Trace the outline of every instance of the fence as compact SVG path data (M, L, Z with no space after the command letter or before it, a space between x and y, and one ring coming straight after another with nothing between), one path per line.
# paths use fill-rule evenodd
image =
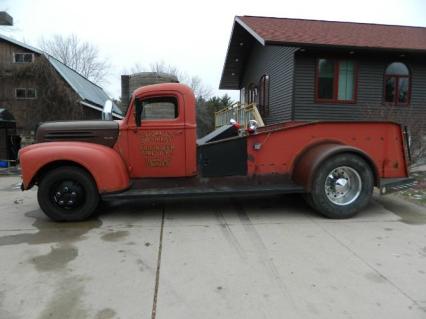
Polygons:
M241 126L246 126L250 120L256 120L259 127L264 126L263 120L255 104L256 103L248 104L248 105L237 102L230 106L215 113L215 128L217 128L229 124L230 120L233 119L240 123Z

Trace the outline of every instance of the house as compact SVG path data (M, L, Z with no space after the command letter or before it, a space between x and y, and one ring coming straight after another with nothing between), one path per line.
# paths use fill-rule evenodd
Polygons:
M19 134L30 136L39 122L55 120L78 120L101 119L101 114L104 104L109 98L103 89L53 57L38 49L0 34L0 107L5 108L15 117ZM117 118L122 118L122 111L114 104L113 115Z
M378 119L395 120L405 123L414 121L426 126L426 28L405 26L344 22L246 16L237 16L234 22L220 83L220 89L240 90L241 102L250 103L255 102L266 124L295 120L305 121L320 120L359 120Z

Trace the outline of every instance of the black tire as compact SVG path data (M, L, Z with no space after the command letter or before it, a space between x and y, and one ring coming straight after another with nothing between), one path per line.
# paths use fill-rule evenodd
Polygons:
M324 161L316 171L312 180L311 192L306 195L306 200L309 206L310 206L323 215L328 218L337 219L341 219L353 217L356 213L367 205L372 195L374 184L374 177L371 168L366 161L359 156L354 154L340 154ZM349 183L352 179L352 185ZM342 179L344 183L340 182Z
M96 184L91 175L81 168L70 166L65 166L50 170L42 176L39 182L38 192L37 196L39 205L45 214L54 221L81 221L89 218L95 210L99 202L99 195Z

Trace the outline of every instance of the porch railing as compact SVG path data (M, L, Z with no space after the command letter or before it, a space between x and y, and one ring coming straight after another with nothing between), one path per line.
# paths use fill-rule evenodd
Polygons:
M241 126L245 127L250 120L256 120L259 127L264 126L263 120L257 108L255 103L249 104L241 104L240 102L236 102L230 106L219 111L215 112L215 128L217 128L229 124L231 119L235 119Z

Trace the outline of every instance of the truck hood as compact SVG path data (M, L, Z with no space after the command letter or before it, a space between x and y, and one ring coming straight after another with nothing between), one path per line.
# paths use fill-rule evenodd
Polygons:
M117 140L119 131L119 124L114 121L106 121L97 120L93 121L68 121L46 122L41 124L38 128L36 134L36 143L59 141L76 141L94 143L104 145L109 147L113 147Z

